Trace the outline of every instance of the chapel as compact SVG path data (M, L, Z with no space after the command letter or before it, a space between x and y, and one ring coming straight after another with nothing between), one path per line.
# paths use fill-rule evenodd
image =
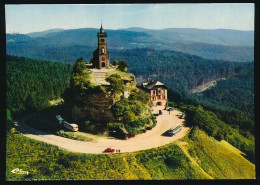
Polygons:
M100 69L105 68L109 68L109 52L107 50L107 34L104 30L101 23L101 27L100 30L97 34L98 42L98 47L93 53L93 68Z

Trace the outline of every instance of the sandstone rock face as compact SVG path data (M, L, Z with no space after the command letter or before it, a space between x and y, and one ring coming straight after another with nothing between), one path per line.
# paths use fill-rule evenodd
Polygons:
M74 105L72 108L72 117L73 121L80 121L80 120L84 121L88 120L93 121L97 123L107 123L111 121L114 121L113 115L110 109L114 103L119 100L120 100L120 93L116 99L114 96L114 100L110 97L109 93L101 92L97 93L94 93L88 94L84 96L76 96ZM91 79L91 83L93 83L97 85L106 86L110 84L105 80L108 75L107 74L107 73L115 71L115 69L111 68L113 69L101 69L103 70L95 69L90 69L92 77ZM126 98L128 98L131 92L134 88L136 88L135 76L133 75L127 75L123 76L123 74L121 77L124 82L125 87L125 91L122 95Z
M72 116L74 120L75 121L84 119L85 120L93 120L93 121L101 123L110 121L114 120L112 113L110 109L113 104L113 100L107 94L103 93L99 93L97 94L91 94L84 97L76 97L76 101L73 108L72 109Z

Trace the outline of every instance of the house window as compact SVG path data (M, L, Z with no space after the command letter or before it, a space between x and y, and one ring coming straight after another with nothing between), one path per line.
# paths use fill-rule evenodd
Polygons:
M104 42L106 40L102 39L101 38L101 42Z
M156 101L156 97L154 95L152 99L154 100L152 101Z
M158 93L160 96L161 92L161 89L158 89Z
M156 90L153 90L153 95L156 95Z
M163 101L165 98L165 96L163 94L162 97Z

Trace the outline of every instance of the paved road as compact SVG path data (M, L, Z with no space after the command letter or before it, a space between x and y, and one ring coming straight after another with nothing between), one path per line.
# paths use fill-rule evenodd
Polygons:
M49 144L55 145L61 148L66 149L73 152L85 153L98 154L103 152L108 147L116 149L120 149L120 153L129 152L133 152L157 147L168 144L181 138L186 135L190 128L188 127L183 127L181 131L175 136L170 137L162 136L163 133L175 125L183 123L183 119L179 119L176 115L181 112L175 110L170 112L163 110L163 115L157 116L157 125L153 129L148 131L145 133L136 136L127 140L119 140L110 138L106 138L100 137L97 141L93 142L78 141L54 135L34 129L30 127L23 123L23 120L19 121L18 124L22 133L26 136Z

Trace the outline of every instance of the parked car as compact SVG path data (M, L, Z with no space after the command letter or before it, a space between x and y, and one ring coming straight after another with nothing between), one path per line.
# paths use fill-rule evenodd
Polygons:
M104 150L104 152L109 153L111 153L115 151L115 149L108 148Z
M180 119L184 119L185 118L185 114L183 113L180 117Z
M128 136L126 137L130 138L135 137L135 134L132 134L130 133L126 135Z

